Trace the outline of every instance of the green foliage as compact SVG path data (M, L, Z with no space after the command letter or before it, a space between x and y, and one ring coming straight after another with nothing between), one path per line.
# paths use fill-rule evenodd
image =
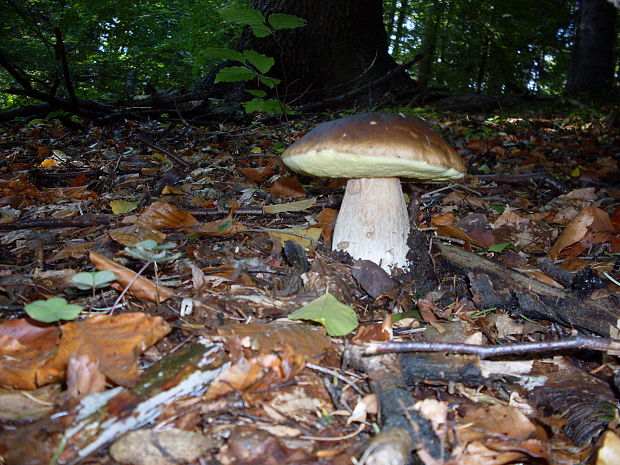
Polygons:
M558 2L554 0L473 0L465 2L448 2L444 0L419 0L408 3L410 12L400 31L396 28L402 7L396 7L393 1L385 1L386 23L393 28L389 31L393 47L398 40L396 59L403 62L421 51L429 30L436 30L436 40L430 86L446 87L455 92L483 92L491 95L515 92L519 89L546 94L559 94L563 89L574 36L573 19L575 2Z
M153 240L144 240L124 249L126 254L132 257L145 262L153 262L158 263L172 261L180 257L182 254L178 252L168 255L168 250L177 246L174 244L163 244L159 245Z
M73 282L78 289L85 290L92 290L106 287L118 278L114 273L108 270L102 270L104 271L90 272L85 272L77 273L72 279Z
M240 62L243 66L229 66L222 69L217 73L214 82L236 82L254 80L271 89L280 83L280 80L266 75L275 64L275 60L271 57L259 53L253 50L245 50L241 53L235 50L219 48L221 49L208 49L208 53L215 57L227 60ZM220 13L223 19L229 22L244 26L248 26L256 37L266 37L278 30L302 27L306 24L305 20L296 16L287 14L275 14L265 17L257 10L245 8L225 8ZM282 113L290 110L289 106L277 99L265 99L267 92L260 90L247 90L254 98L243 103L246 113L263 112L270 114Z
M324 326L330 336L344 336L357 328L359 324L354 309L340 302L332 295L329 292L324 295L316 299L294 312L288 315L288 318L294 320L308 320L316 322Z
M109 0L82 0L21 2L1 0L2 22L0 29L0 53L25 73L36 88L48 93L63 81L60 64L55 55L54 27L58 27L62 33L73 80L78 98L119 98L144 92L146 85L156 88L189 87L203 76L214 63L203 51L208 47L223 45L234 38L238 32L234 27L220 24L218 11L223 5L234 6L241 4L245 0L174 0L167 2L148 0L137 2L120 2ZM5 70L0 67L0 89L20 88ZM23 97L5 94L0 100L0 105L8 106L26 103ZM55 94L62 97L68 94L61 84Z
M24 309L25 311L32 319L43 322L48 323L56 322L62 320L75 320L83 309L81 306L68 303L65 298L54 297L46 300L38 300L26 305Z

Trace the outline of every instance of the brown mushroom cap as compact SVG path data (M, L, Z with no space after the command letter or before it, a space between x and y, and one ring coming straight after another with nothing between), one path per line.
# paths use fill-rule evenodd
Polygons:
M299 140L285 150L282 161L292 170L315 176L351 178L382 177L405 177L433 181L456 179L462 177L465 170L464 162L445 140L432 130L422 119L411 116L375 112L346 117L318 125Z

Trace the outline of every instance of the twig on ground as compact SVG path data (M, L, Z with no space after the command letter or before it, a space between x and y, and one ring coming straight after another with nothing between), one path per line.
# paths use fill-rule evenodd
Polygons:
M389 353L416 352L445 352L476 355L483 359L500 356L530 353L544 353L572 349L584 349L615 353L620 353L620 340L605 338L578 336L557 341L528 342L491 346L481 346L469 344L434 342L394 342L369 344L365 350L363 355L373 355Z

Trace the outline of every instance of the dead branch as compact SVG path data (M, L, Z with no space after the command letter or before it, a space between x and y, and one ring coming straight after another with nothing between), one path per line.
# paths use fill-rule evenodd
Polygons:
M584 299L572 292L563 290L544 283L522 273L515 271L461 248L435 242L434 246L448 266L455 268L468 277L474 301L481 309L497 306L508 309L515 315L521 314L534 319L549 320L569 327L573 327L605 337L618 337L619 332L620 306L614 296L604 295L592 295Z
M364 355L372 355L390 353L413 352L441 352L476 355L482 359L509 355L528 354L546 354L550 352L562 351L574 349L583 349L615 353L620 353L620 340L604 338L588 337L579 336L556 341L525 342L500 345L484 346L469 344L434 342L392 342L367 344Z

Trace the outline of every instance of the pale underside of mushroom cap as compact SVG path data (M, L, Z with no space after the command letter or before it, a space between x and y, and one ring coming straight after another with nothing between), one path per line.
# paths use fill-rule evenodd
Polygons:
M372 177L399 177L412 178L425 181L440 181L463 177L464 163L448 143L437 134L421 118L382 113L367 113L353 116L321 124L309 132L302 138L289 147L283 154L283 161L291 170L315 176L351 178Z

